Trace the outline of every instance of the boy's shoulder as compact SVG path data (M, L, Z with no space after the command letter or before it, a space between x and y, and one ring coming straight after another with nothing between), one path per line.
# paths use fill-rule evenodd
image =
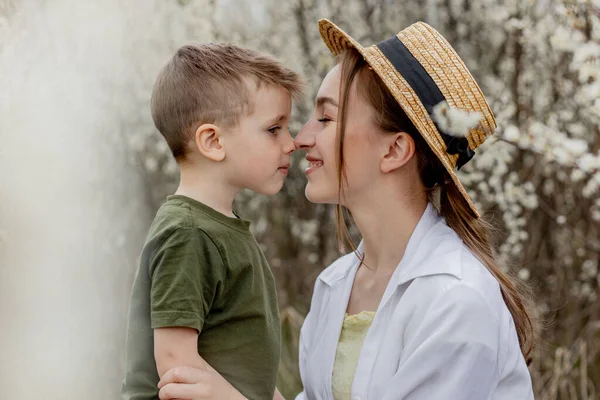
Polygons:
M193 236L198 235L208 238L215 243L219 243L239 240L238 234L245 236L252 237L249 227L249 222L227 217L208 207L184 196L169 196L156 213L148 232L146 242L164 242L167 238L176 233L180 236L185 235Z
M182 228L192 228L192 222L189 208L183 203L176 200L169 199L159 206L151 225L150 230L166 230L173 231Z
M184 267L190 260L195 260L201 257L209 258L216 263L218 259L222 260L221 252L223 235L219 231L221 227L207 216L204 216L179 199L168 198L158 209L148 231L142 251L141 264L152 270L155 260L162 260L161 263L168 263L177 258L176 269L195 268L194 262ZM184 253L187 257L181 257Z
M182 203L172 200L168 200L159 207L149 228L146 240L146 243L153 242L162 243L170 236L177 232L181 233L191 231L194 226L193 220L189 208Z

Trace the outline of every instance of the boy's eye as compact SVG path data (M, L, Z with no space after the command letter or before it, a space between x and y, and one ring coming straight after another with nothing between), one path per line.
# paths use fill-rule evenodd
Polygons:
M268 130L271 134L276 135L281 128L280 126L275 126L269 129Z
M332 121L331 119L327 117L324 117L317 120L322 123L326 123Z

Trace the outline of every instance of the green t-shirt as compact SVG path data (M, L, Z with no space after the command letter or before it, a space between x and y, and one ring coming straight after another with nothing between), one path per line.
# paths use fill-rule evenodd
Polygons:
M143 249L133 285L128 321L126 365L126 374L122 386L122 399L133 400L157 399L159 377L156 368L153 347L153 329L165 327L190 327L199 331L198 353L248 399L273 399L281 346L279 315L274 278L264 255L249 229L249 221L228 217L186 196L173 195L161 206L151 226Z

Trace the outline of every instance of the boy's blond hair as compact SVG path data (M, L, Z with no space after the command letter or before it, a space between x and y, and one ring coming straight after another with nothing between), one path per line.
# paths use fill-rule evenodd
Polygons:
M205 123L214 123L227 128L237 125L242 117L252 112L248 80L253 81L259 87L266 85L281 87L295 97L301 94L302 83L298 74L282 65L279 61L267 55L231 44L208 43L204 44L182 46L160 72L154 85L151 101L151 110L154 123L167 142L175 159L179 161L185 158L187 146L198 126Z

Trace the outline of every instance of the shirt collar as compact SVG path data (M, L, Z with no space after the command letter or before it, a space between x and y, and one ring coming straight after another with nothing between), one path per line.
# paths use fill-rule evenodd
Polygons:
M364 246L362 240L358 246L356 251L345 255L338 259L320 274L318 279L330 286L339 281L346 278L354 269L357 269L364 254Z
M462 243L454 231L447 226L444 218L440 216L432 204L428 204L408 242L404 256L396 268L391 280L395 280L400 285L416 278L430 275L443 274L450 274L460 279L461 275L460 254L461 256ZM364 245L361 241L356 251L348 254L340 258L320 274L319 279L330 286L348 277L360 264L360 260L364 254Z
M416 278L432 275L449 274L461 279L461 251L463 247L462 242L458 236L447 224L445 219L438 212L430 202L409 240L404 256L398 265L391 279L397 279L397 284L401 285Z

